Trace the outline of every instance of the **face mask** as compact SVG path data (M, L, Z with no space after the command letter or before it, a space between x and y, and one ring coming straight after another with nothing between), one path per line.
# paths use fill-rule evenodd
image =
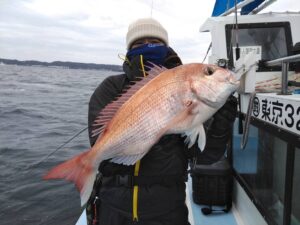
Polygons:
M145 44L143 45L128 51L126 57L131 61L132 58L138 55L143 55L143 59L144 63L147 63L149 61L157 65L163 65L168 52L168 49L170 49L163 44L154 44L148 43L150 44Z

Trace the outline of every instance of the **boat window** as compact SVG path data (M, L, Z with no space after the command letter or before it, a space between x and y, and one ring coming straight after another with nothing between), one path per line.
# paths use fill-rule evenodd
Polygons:
M250 125L250 129L248 141L246 148L242 151L240 148L241 135L237 131L237 124L235 124L233 151L233 165L235 170L243 179L250 190L251 194L257 203L262 206L265 215L269 221L272 221L271 224L283 224L283 219L285 179L287 144L286 142L263 130Z
M300 149L298 148L296 148L295 155L294 174L293 183L293 187L292 206L291 225L300 225L300 203L299 205L300 194L299 189L300 191L300 172L299 174L300 168Z
M289 55L291 51L292 42L289 23L285 22L286 23L275 23L253 24L239 24L237 33L234 28L233 30L233 25L227 25L226 28L227 50L228 57L230 61L229 63L232 67L233 63L233 52L232 47L235 47L238 39L239 47L254 46L261 46L262 52L262 60L266 60L266 61L284 57Z

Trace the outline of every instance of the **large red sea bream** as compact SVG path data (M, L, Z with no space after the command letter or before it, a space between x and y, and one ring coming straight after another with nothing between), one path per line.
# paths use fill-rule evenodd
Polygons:
M109 159L113 162L128 165L132 165L144 156L159 139L165 134L178 133L186 135L186 141L189 146L193 145L198 138L198 145L201 150L204 148L206 139L203 123L215 113L225 102L229 95L238 88L239 82L230 71L213 65L201 64L194 63L184 65L171 69L160 68L156 66L150 71L148 76L135 84L122 96L117 100L109 104L100 112L99 116L95 122L100 128L94 132L100 133L96 143L91 149L76 156L52 169L44 178L49 179L63 178L74 182L80 191L81 197L81 205L85 204L91 193L98 168L101 161Z

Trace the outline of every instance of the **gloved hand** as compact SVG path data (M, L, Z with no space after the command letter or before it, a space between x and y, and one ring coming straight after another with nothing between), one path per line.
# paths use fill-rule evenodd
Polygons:
M211 130L214 136L221 136L225 134L231 128L235 119L237 115L237 99L232 94L227 100L225 104L217 111L213 117L213 120L212 125L209 130Z
M207 136L205 149L201 154L199 150L196 155L197 163L202 164L209 164L213 163L217 161L222 157L223 157L226 150L226 147L230 137L234 120L235 120L237 113L237 100L234 96L230 96L227 100L223 107L220 108L214 115L210 123L207 128L206 135Z

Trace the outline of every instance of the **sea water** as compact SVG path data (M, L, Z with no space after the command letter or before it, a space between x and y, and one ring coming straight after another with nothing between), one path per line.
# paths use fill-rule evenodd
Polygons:
M75 224L81 212L79 193L73 184L63 180L56 180L46 181L41 178L49 169L89 148L89 144L87 131L82 133L64 147L36 166L32 166L44 158L77 133L87 127L88 103L91 95L95 89L107 76L120 73L114 71L88 70L6 65L0 65L0 224L4 225L9 224L26 224L30 225L43 224Z

